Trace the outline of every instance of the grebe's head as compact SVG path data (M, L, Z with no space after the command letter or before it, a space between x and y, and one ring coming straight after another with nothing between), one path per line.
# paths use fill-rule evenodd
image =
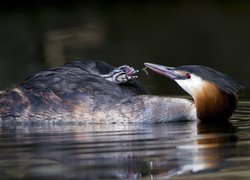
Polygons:
M188 93L193 97L194 97L198 94L197 93L204 89L206 85L211 84L215 85L216 86L221 90L228 94L232 94L236 95L237 92L241 89L247 85L229 76L219 72L211 68L199 65L188 65L177 67L169 67L161 65L150 63L145 63L145 66L156 72L165 76L175 81Z
M111 81L118 84L123 83L125 83L131 80L138 78L138 76L136 76L136 73L140 72L139 71L134 69L133 67L127 65L123 65L121 66L120 66L116 68L107 74L101 75L103 77L107 80Z
M195 102L197 110L198 117L201 119L215 118L213 119L221 118L225 119L231 116L231 114L235 108L237 100L237 94L239 90L247 85L229 76L219 72L211 68L203 66L197 65L189 65L177 67L169 67L161 65L149 63L145 63L145 66L152 70L169 78L175 81L188 93L192 96ZM228 111L228 114L225 114L225 111Z

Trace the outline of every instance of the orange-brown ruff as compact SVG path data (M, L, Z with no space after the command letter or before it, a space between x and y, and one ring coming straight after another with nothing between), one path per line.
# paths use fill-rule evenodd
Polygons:
M218 86L213 83L211 83L207 82L205 86L206 86L204 91L197 92L197 95L195 95L194 99L196 106L197 111L197 115L200 119L204 121L215 120L227 120L232 114L235 109L237 104L237 100L235 96L231 94L227 94L218 88Z
M170 78L177 82L183 89L193 97L195 105L194 107L196 110L197 118L203 121L221 121L228 120L237 106L237 94L240 89L245 87L246 84L235 79L227 75L221 73L211 68L203 66L197 65L189 65L177 67L168 67L156 64L149 63L145 63L146 67L148 67L154 71Z

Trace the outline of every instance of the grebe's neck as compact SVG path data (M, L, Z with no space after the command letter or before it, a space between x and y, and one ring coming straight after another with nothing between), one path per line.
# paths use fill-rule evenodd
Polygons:
M207 121L220 120L218 121L224 120L228 120L232 114L236 107L237 103L237 97L233 94L228 94L221 90L216 84L212 83L205 83L203 87L193 96L195 103L198 118L203 121Z

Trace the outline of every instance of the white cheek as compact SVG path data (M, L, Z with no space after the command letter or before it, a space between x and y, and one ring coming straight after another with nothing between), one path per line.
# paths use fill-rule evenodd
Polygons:
M201 78L192 74L191 73L191 77L190 79L180 80L175 80L179 85L180 86L189 94L194 97L196 93L202 89L205 83Z
M118 83L123 83L128 81L128 79L127 79L125 74L119 74L115 76L113 76L113 82L117 83L120 84Z

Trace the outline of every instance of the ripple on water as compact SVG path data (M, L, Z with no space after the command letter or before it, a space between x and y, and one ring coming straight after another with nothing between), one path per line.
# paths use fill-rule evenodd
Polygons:
M177 179L188 178L193 179L228 178L232 177L237 178L245 178L250 176L250 135L249 131L250 127L250 102L241 102L238 108L232 118L230 123L218 124L205 124L194 122L175 123L163 124L136 124L118 125L114 124L110 125L37 125L26 125L8 128L2 128L0 131L0 171L1 179L20 178L55 178L59 179L66 178L93 179L134 179L143 178L148 179L152 178L165 179L171 177Z

